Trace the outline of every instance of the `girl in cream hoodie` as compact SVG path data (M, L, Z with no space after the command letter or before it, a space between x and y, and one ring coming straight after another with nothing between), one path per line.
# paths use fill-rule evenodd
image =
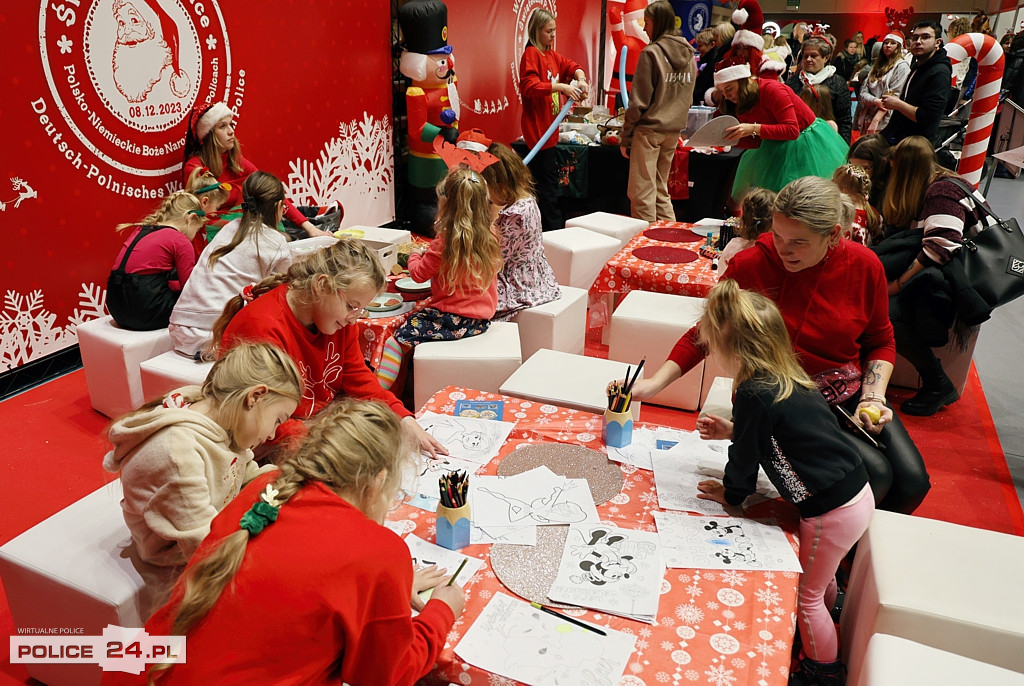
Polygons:
M301 376L293 361L281 350L269 344L249 344L231 349L215 364L203 385L177 389L112 423L108 436L114 448L104 457L103 466L110 472L120 472L124 494L121 506L139 556L145 561L160 566L183 566L208 532L212 520L238 493L244 484L273 466L259 468L253 460L253 449L275 435L276 428L293 413L304 391Z

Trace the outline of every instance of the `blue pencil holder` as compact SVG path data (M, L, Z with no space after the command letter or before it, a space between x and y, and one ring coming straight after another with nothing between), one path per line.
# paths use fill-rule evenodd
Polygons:
M606 410L604 414L602 431L602 435L606 446L620 448L630 445L632 440L633 420L631 411L617 412Z
M468 504L462 506L458 508L451 508L438 504L436 512L436 544L451 550L458 550L470 544L470 531L471 527L470 514L470 508Z

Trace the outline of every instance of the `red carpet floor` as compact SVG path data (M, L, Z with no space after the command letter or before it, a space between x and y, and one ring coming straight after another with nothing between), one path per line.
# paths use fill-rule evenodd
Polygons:
M90 408L83 371L77 371L0 403L0 415L9 440L2 470L3 505L0 509L0 545L110 480L99 464L106 449L103 435L108 420ZM1024 536L1024 519L976 372L973 368L963 399L931 418L904 418L928 465L933 488L916 515ZM696 415L645 404L642 421L693 429ZM31 683L23 666L10 664L7 640L0 647L0 686ZM0 636L15 633L5 595L0 594ZM607 356L602 346L591 338L587 353L597 356Z

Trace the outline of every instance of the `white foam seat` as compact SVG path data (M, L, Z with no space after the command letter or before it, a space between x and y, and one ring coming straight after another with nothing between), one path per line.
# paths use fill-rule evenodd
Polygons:
M510 322L493 322L483 334L458 340L419 343L414 349L414 403L420 408L435 392L449 385L461 386L487 392L497 393L502 382L522 364L521 344L518 325Z
M172 350L173 344L166 328L152 331L134 331L118 328L110 315L78 324L77 335L91 404L94 409L111 418L115 418L141 406L146 401L140 374L140 363L165 352Z
M522 351L522 360L526 360L538 350L543 348L578 354L583 354L585 347L588 295L587 290L560 285L561 297L554 301L522 310L512 317L511 321L518 324Z
M545 232L542 239L546 257L560 285L589 290L609 259L619 251L621 244L617 239L583 228L573 227L553 231Z
M875 634L870 638L857 683L847 682L851 686L962 686L966 685L1003 686L1021 686L1024 682L1024 676L1018 673L887 634Z
M606 385L613 380L625 378L626 364L609 360L563 352L540 349L501 385L500 390L502 394L548 403L603 415L607 407ZM639 419L641 402L632 402L631 411L635 421Z
M650 225L647 221L627 216L613 214L605 212L595 212L570 219L565 223L566 228L573 227L580 227L606 235L616 239L622 247L638 233L647 229Z
M141 363L140 368L143 390L146 401L161 397L171 390L188 385L202 385L214 363L210 362L198 362L191 358L182 355L174 351L169 351Z
M612 313L609 340L609 359L635 365L646 355L645 369L649 375L659 369L680 337L699 321L704 308L704 299L678 295L634 290L627 294ZM695 410L699 407L705 363L702 361L647 402L687 410Z
M1016 536L878 510L858 545L841 619L842 654L849 669L849 683L856 684L870 637L877 633L889 634L1016 672L1024 672L1024 588L1019 575L1024 566L1024 538Z
M732 418L732 395L734 379L718 375L707 384L707 393L702 401L699 416L711 414L728 419ZM706 366L705 373L705 382L708 376ZM710 362L710 358L705 362Z
M960 351L952 341L942 348L934 348L933 351L941 362L944 370L960 394L964 392L979 331L975 331L970 337L966 350ZM909 361L898 353L889 384L914 389L919 389L921 385L921 379L917 371Z
M115 480L62 510L0 547L0 572L15 626L19 628L53 627L81 628L84 636L102 636L107 624L131 628L143 626L150 613L158 607L179 569L154 567L138 560L120 506L122 492L120 480ZM51 686L84 686L100 683L102 672L99 665L78 665L43 663L25 665L33 678Z

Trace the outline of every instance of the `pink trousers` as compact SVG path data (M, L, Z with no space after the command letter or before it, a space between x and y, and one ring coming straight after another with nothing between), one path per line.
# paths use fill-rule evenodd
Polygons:
M867 484L852 504L837 508L818 517L800 519L799 525L800 559L803 568L798 595L798 620L805 654L812 660L826 663L838 660L838 644L836 631L830 612L837 595L835 575L841 561L869 526L874 510L874 499Z

